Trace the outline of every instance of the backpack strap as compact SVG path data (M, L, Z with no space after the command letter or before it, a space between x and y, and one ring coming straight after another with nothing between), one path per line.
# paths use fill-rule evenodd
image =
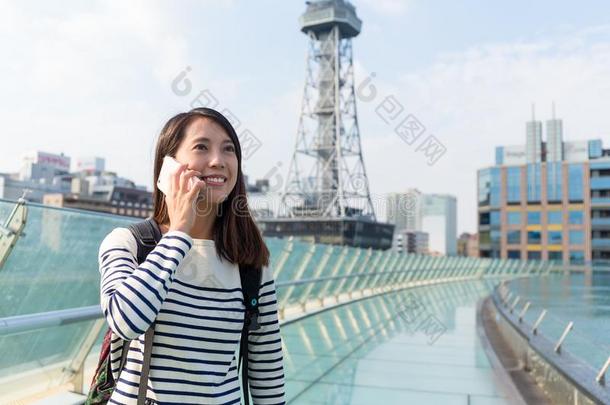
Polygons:
M147 256L154 248L160 240L162 236L158 225L153 218L147 218L146 220L131 224L128 227L136 239L137 245L137 260L139 265L145 261ZM154 322L145 333L144 340L144 346L142 370L139 383L138 398L137 405L144 404L148 385L148 378L149 374L153 340L154 336ZM120 371L122 371L126 357L126 353L129 347L130 341L125 341L123 345L123 358Z
M262 269L250 266L240 265L239 268L241 283L246 311L245 314L240 343L239 365L242 375L242 391L245 405L249 405L248 365L248 336L250 331L261 329L258 321L259 309L259 304L258 300L262 274Z
M128 227L136 239L137 245L137 259L139 265L144 262L149 253L152 251L162 237L159 227L155 220L151 218L147 218L146 220L131 224Z

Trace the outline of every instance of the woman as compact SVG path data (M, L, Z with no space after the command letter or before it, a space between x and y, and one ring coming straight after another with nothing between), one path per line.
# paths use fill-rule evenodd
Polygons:
M149 404L238 404L241 398L236 355L244 319L244 305L239 273L239 264L262 268L258 318L261 328L251 332L248 341L250 390L254 404L284 404L283 360L273 277L269 264L269 251L247 208L245 183L241 168L241 149L235 130L223 115L213 109L199 108L175 116L166 123L157 142L153 184L157 184L163 158L169 154L182 164L172 177L167 197L155 188L153 218L160 227L162 238L143 263L137 266L137 243L128 228L115 228L102 242L99 252L101 279L101 307L114 334L111 349L113 374L119 369L121 339L131 341L124 368L118 377L110 402L116 404L136 404L143 356L144 333L154 321L154 335L146 399Z

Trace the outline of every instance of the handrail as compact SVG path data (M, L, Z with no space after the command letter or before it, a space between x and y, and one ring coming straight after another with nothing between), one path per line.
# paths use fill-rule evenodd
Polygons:
M100 305L94 305L83 307L58 310L41 313L0 318L0 336L33 331L34 330L99 319L103 316ZM332 276L289 281L279 281L275 283L277 288L342 279L346 279L358 277L368 277L376 275L412 272L414 270L396 270L392 271L382 271L351 274L340 276Z
M539 326L548 311L544 308L532 326L529 325L523 318L524 313L530 308L530 301L525 304L520 314L513 314L514 306L507 305L513 293L505 283L501 283L493 291L492 298L498 311L508 320L510 325L526 340L528 345L548 363L562 374L573 384L595 398L610 398L610 394L605 388L605 375L610 363L610 357L597 375L594 368L586 362L563 349L562 345L567 335L573 328L573 322L569 321L558 341L554 343L540 332ZM561 366L561 364L579 364L576 371Z
M45 328L54 327L98 319L102 317L102 313L100 305L95 305L79 308L74 308L52 311L41 313L15 316L3 318L0 318L0 336L11 334L23 333Z

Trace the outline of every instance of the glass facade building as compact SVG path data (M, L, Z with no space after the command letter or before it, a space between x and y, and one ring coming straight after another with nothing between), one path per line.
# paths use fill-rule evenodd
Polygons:
M480 169L478 173L478 211L479 253L480 257L503 258L516 258L526 260L552 260L575 266L605 264L610 265L610 150L604 150L601 140L567 142L563 140L563 121L554 117L546 122L546 141L542 136L542 122L533 120L526 124L526 137L524 145L495 147L495 165Z

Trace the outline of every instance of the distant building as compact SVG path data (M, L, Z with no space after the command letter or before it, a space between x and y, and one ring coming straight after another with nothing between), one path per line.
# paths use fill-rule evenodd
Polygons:
M23 155L20 171L16 173L0 173L0 198L14 200L22 196L25 190L29 191L26 197L27 201L62 207L69 207L136 217L146 217L152 215L152 193L148 192L144 186L136 186L133 181L118 176L113 172L105 171L105 159L97 157L93 157L77 159L75 165L77 170L70 172L71 159L63 154L58 155L39 151L34 151Z
M388 193L386 214L388 222L395 224L397 230L420 231L428 233L428 249L442 255L456 255L457 251L457 200L454 196L442 194L424 194L416 189L409 189L403 193Z
M542 123L534 118L526 124L526 145L497 147L495 165L478 170L478 214L479 252L481 257L516 258L531 260L557 260L565 264L585 265L595 261L610 261L610 150L603 149L600 139L567 142L563 140L563 121L554 117L546 122L546 143L542 138Z
M107 194L94 196L84 194L72 193L65 193L45 194L43 200L43 204L60 207L83 209L87 210L127 216L146 218L153 215L152 194L145 190L124 187L112 186Z
M19 174L18 180L24 181L31 180L35 180L43 184L51 184L55 177L69 174L70 170L70 158L61 153L60 155L39 151L32 151L22 156L22 165Z
M98 157L87 157L81 158L76 159L75 168L74 166L73 171L78 172L92 173L101 172L105 171L105 159Z
M429 234L429 250L437 252L442 255L453 256L457 255L457 200L455 196L443 194L425 194L422 209L423 213L422 226L421 230Z
M427 232L403 230L395 233L395 237L394 250L401 253L428 254L428 236Z
M457 252L458 256L469 257L479 257L478 246L478 234L462 233L459 237L457 243Z
M387 221L394 224L397 230L407 229L408 230L422 230L422 205L423 195L418 189L409 189L405 192L399 193L389 193L387 197L387 204L386 213Z

